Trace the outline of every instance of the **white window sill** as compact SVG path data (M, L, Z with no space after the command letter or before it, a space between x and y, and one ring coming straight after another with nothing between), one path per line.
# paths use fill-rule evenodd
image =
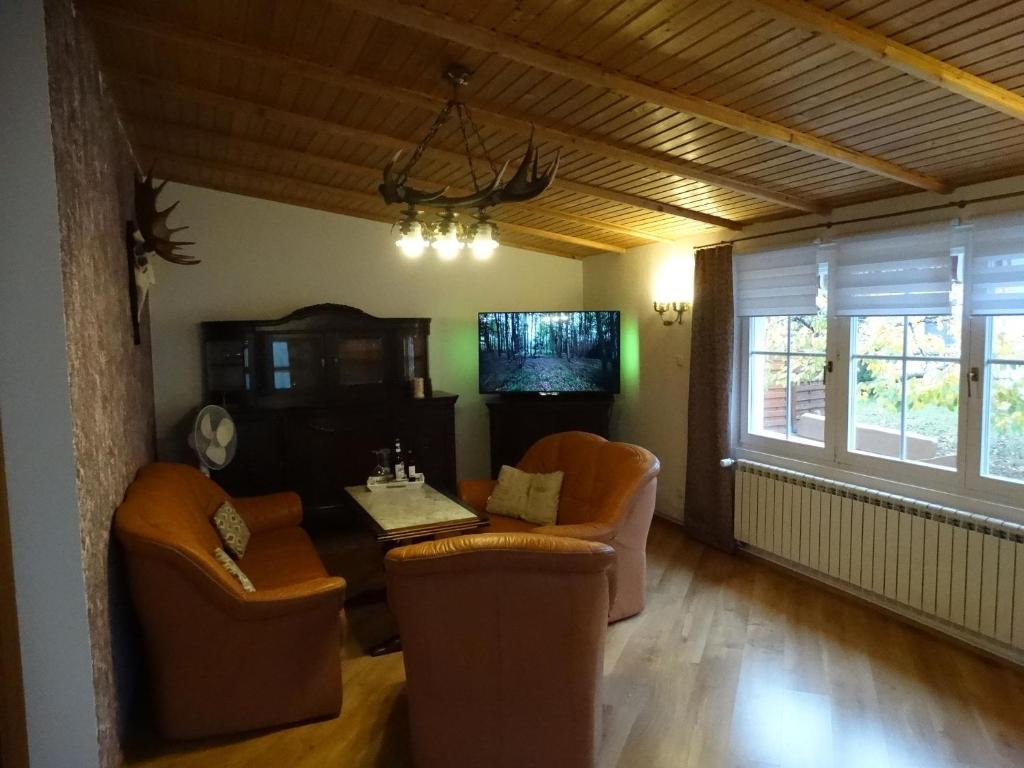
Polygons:
M768 443L773 442L782 445L799 445L821 450L824 450L824 442L817 441L794 434L787 437L782 436L778 433L766 432L751 432L749 437Z

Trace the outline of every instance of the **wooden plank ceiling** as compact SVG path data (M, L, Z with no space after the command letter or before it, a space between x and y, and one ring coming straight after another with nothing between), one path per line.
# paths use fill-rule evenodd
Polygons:
M459 61L475 72L464 94L496 159L518 158L534 124L544 161L560 146L563 157L556 185L534 202L495 209L503 243L573 258L667 240L718 224L739 230L743 225L928 189L950 193L959 185L1024 173L1024 0L732 0L301 0L84 0L83 7L138 155L164 178L392 223L399 214L375 193L381 170L395 150L411 148L421 138L448 92L440 73ZM414 172L419 181L465 190L471 182L455 131L446 131Z

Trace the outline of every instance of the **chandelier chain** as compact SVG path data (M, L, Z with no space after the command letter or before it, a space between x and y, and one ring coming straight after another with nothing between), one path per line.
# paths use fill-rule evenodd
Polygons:
M492 175L497 175L498 168L490 153L486 143L473 117L468 105L462 104L466 119L471 129L472 133L481 149L488 164Z
M470 137L464 117L466 113L465 107L461 102L457 102L456 107L460 130L462 136L468 168L470 173L475 191L480 191L481 187L475 168L470 143Z
M398 183L403 184L407 181L409 174L421 158L426 149L442 126L446 123L454 103L450 101L446 103L444 107L435 119L424 138L417 146L409 160L403 167L398 175Z
M449 79L452 91L452 95L449 104L455 104L468 165L475 190L480 191L481 187L475 171L470 143L470 137L475 138L483 153L492 175L496 174L497 168L474 120L468 105L459 98L459 88L466 83L466 77L450 76ZM471 130L467 132L467 123Z

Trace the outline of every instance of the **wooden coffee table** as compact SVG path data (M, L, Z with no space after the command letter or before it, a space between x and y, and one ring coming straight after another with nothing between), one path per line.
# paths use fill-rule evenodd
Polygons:
M345 491L353 506L359 510L372 528L378 541L385 550L420 539L428 539L440 534L467 533L487 525L487 520L465 504L425 484L399 489L387 489L371 492L363 485L345 487ZM369 650L371 657L401 651L401 641L397 634ZM364 599L386 601L386 590L382 590L376 595L366 595Z

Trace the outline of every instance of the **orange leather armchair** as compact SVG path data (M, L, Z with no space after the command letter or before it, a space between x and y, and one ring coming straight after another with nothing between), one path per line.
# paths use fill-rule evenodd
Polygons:
M248 730L340 713L341 701L340 645L345 581L327 575L306 533L299 527L302 517L301 503L294 493L231 500L253 533L244 557L238 562L257 590L248 594L213 558L213 550L222 544L209 518L229 496L214 482L190 466L155 463L140 470L115 516L115 531L125 550L132 598L143 628L150 682L160 732L167 738L190 738Z
M616 569L617 592L609 613L609 621L616 621L639 613L645 604L646 542L654 511L659 461L649 450L631 444L608 441L598 435L582 432L565 432L546 437L533 444L517 467L530 473L547 473L560 470L565 473L555 525L538 527L526 521L497 515L490 515L490 531L516 531L577 538L610 544L617 554ZM496 481L490 480L460 481L458 491L461 499L483 513Z
M413 755L416 768L594 768L600 734L600 688L614 554L609 545L533 534L477 534L433 541L392 550L386 557L389 602L401 629L406 673Z

